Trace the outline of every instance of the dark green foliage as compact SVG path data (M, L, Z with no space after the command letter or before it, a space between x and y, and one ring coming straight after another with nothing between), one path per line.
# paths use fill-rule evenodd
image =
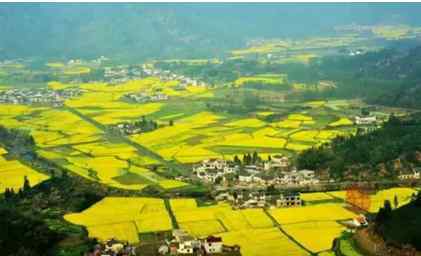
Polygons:
M29 192L31 188L30 183L27 177L27 176L24 177L23 192L28 193L29 193Z
M20 213L18 209L9 204L0 203L0 250L2 255L31 255L35 256L40 255L52 255L51 252L52 247L62 236L56 232L50 230L46 224L40 219L38 219L32 215L24 215Z
M419 193L412 202L392 211L390 202L385 202L384 207L380 209L376 217L375 227L376 232L385 238L386 242L403 245L404 244L410 244L418 250L421 250L421 239L419 239L421 235L421 193Z
M365 133L349 137L339 137L333 140L330 144L315 148L309 149L298 155L297 160L298 167L318 170L329 169L334 176L342 177L346 171L351 169L357 172L357 173L371 171L371 176L376 174L372 172L381 164L386 164L386 168L391 174L393 170L392 160L393 161L399 158L414 161L409 163L416 165L420 164L416 158L404 156L408 155L412 155L416 152L421 151L421 118L418 114L411 117L399 119L392 116L388 122L381 128L369 133Z

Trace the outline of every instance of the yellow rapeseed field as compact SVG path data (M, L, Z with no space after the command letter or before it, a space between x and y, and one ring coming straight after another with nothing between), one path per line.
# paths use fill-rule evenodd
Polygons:
M165 189L171 189L183 187L189 185L186 183L181 181L169 179L165 179L158 182L158 185Z
M231 245L240 245L241 249L241 254L245 256L286 256L284 255L293 256L304 256L309 255L308 253L286 237L276 228L266 228L262 229L247 229L218 234L223 238L224 244Z
M341 234L346 228L334 221L311 221L313 222L308 222L293 224L284 225L282 226L286 233L290 235L306 248L313 252L318 252L330 249L332 248L333 240L341 235Z
M223 203L219 203L215 205L203 207L198 207L194 199L171 199L170 202L171 208L180 226L187 222L190 230L192 230L192 235L203 235L203 233L194 233L195 230L200 231L200 227L202 226L204 221L212 221L212 223L218 222L227 231L231 231L256 228L266 228L273 227L273 224L270 218L264 213L262 209L233 210L229 204ZM214 225L210 230L216 230L218 225ZM211 232L206 235L212 234Z
M306 130L304 131L300 131L290 135L290 139L297 141L313 142L318 141L314 138L319 135L319 131L315 130Z
M1 147L0 148L0 155L3 155L8 153L7 150Z
M333 200L334 198L326 193L322 192L315 192L313 193L301 193L301 199L305 201L306 202L315 202L320 201Z
M99 225L95 225L87 227L88 233L91 238L96 238L101 241L106 241L111 238L116 238L122 241L126 241L130 243L139 243L139 237L135 222L124 222L120 223L116 223Z
M266 123L258 119L253 118L249 118L247 119L242 119L232 122L225 124L226 126L241 127L252 127L256 128L261 127L266 125Z
M302 114L290 114L288 117L289 120L304 121L310 121L314 119L310 116Z
M285 147L287 149L298 152L311 148L311 146L310 145L306 145L297 143L294 143L288 142Z
M12 189L16 192L23 186L25 175L29 180L31 187L49 178L47 175L38 172L23 164L18 161L14 160L8 161L1 156L0 157L0 193L3 193L7 188ZM6 151L2 148L2 153Z
M122 240L131 240L131 242L136 242L134 232L136 229L138 233L142 233L164 231L172 229L171 221L162 199L152 198L137 198L107 197L80 213L67 214L63 217L68 221L74 224L86 226L91 237L96 237L103 240L114 238ZM120 232L113 232L106 226L118 224L117 230L123 230Z
M89 67L79 66L75 66L71 67L67 67L63 70L63 74L68 75L81 75L90 73L91 69Z
M268 74L270 75L263 75L247 77L241 77L234 81L234 86L239 87L247 83L258 83L272 85L278 85L284 83L285 79L285 75L272 75Z
M345 209L342 204L334 203L327 203L325 204L319 204L307 206L292 208L281 208L271 209L269 212L275 219L278 223L282 225L315 221L333 221L346 219L350 219L356 216L355 214Z
M65 66L64 63L58 62L49 62L45 65L51 68L63 68Z
M302 121L298 120L293 120L285 119L287 120L283 120L277 123L277 127L278 126L281 128L290 128L295 129L300 127L302 123Z
M373 213L378 212L378 211L382 206L383 208L384 202L385 200L389 200L392 204L393 207L394 205L394 200L395 196L397 197L399 205L397 206L401 206L410 202L412 194L417 192L415 190L411 188L392 188L390 189L382 190L378 192L374 195L370 196L371 202L369 211Z
M348 126L353 125L353 122L349 119L345 117L341 117L340 119L336 121L329 124L329 126L333 127L344 126Z
M408 203L410 201L412 194L417 191L412 188L406 188L404 187L400 188L392 188L378 191L377 193L370 195L370 207L369 212L376 213L384 204L384 200L389 200L394 207L394 199L396 194L399 203L398 207ZM327 193L333 196L344 200L345 202L347 191L332 191Z
M220 221L216 220L204 220L202 221L184 222L179 224L180 228L186 231L190 234L193 234L198 237L205 237L211 235L215 235L221 233L226 232Z
M317 108L324 107L326 105L326 101L321 100L319 101L314 101L306 102L306 106L307 105L313 108Z

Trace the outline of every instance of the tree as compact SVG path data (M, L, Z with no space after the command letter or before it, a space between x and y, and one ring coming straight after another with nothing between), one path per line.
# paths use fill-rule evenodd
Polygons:
M271 195L275 195L277 191L274 185L271 185L267 187L266 192L267 194Z
M11 196L9 188L6 188L4 193L4 197L6 201L10 200L11 198Z
M233 195L234 200L237 200L238 198L238 194L236 190L235 192L234 190Z
M259 158L258 153L255 151L254 150L252 157L252 163L255 164L258 162Z
M271 155L268 155L268 161L271 161L272 160Z
M246 154L243 154L243 161L242 161L244 165L247 165L248 163L248 159Z
M248 154L247 152L247 164L251 164L252 162L252 157L249 152Z
M236 165L241 165L241 161L237 155L235 155L233 160Z
M395 209L398 208L399 204L397 195L395 195L394 198L394 207Z
M88 171L88 176L92 177L90 178L98 179L97 172L91 168L89 168Z
M387 217L390 217L392 210L392 206L390 201L389 200L385 200L384 202L384 206L385 212Z
M24 176L23 192L27 193L28 192L29 192L31 188L30 183L27 177L28 176Z

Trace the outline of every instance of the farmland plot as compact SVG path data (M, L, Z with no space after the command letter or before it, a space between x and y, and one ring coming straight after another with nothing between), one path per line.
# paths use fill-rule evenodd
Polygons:
M24 177L27 177L31 186L33 186L49 178L47 175L38 172L23 164L16 160L8 161L2 156L0 154L0 193L3 193L7 188L12 189L16 192L23 187ZM6 151L2 148L0 148L0 152L1 151L3 155Z
M90 237L95 237L102 240L113 238L134 243L138 241L137 233L144 233L171 230L172 226L170 218L162 199L152 198L131 198L107 197L80 213L65 214L64 218L71 223L87 227ZM115 232L112 231L115 227Z

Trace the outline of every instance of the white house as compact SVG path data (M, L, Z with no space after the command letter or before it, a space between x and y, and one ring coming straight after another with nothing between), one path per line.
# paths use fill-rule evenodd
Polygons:
M288 193L284 194L281 194L279 199L276 200L276 203L277 207L291 207L300 206L302 205L302 201L300 195L300 193Z
M377 121L377 117L375 116L369 116L365 117L355 116L355 123L358 125L364 125L375 124Z
M253 175L252 175L248 173L242 173L244 174L240 174L239 177L239 182L247 183L251 183L253 180Z
M398 178L402 180L419 179L421 178L420 171L418 170L413 170L415 171L411 171L401 172L398 177Z
M203 241L203 245L205 250L207 254L220 253L222 253L223 247L223 245L222 238L213 236L209 236Z
M272 157L271 160L264 163L264 170L269 170L275 168L287 168L289 165L289 161L288 157L280 155L276 155Z
M176 249L178 254L192 254L196 248L200 248L200 241L199 241L195 239L184 231L183 230L179 230L177 229L172 232L175 242L176 245L178 245Z

